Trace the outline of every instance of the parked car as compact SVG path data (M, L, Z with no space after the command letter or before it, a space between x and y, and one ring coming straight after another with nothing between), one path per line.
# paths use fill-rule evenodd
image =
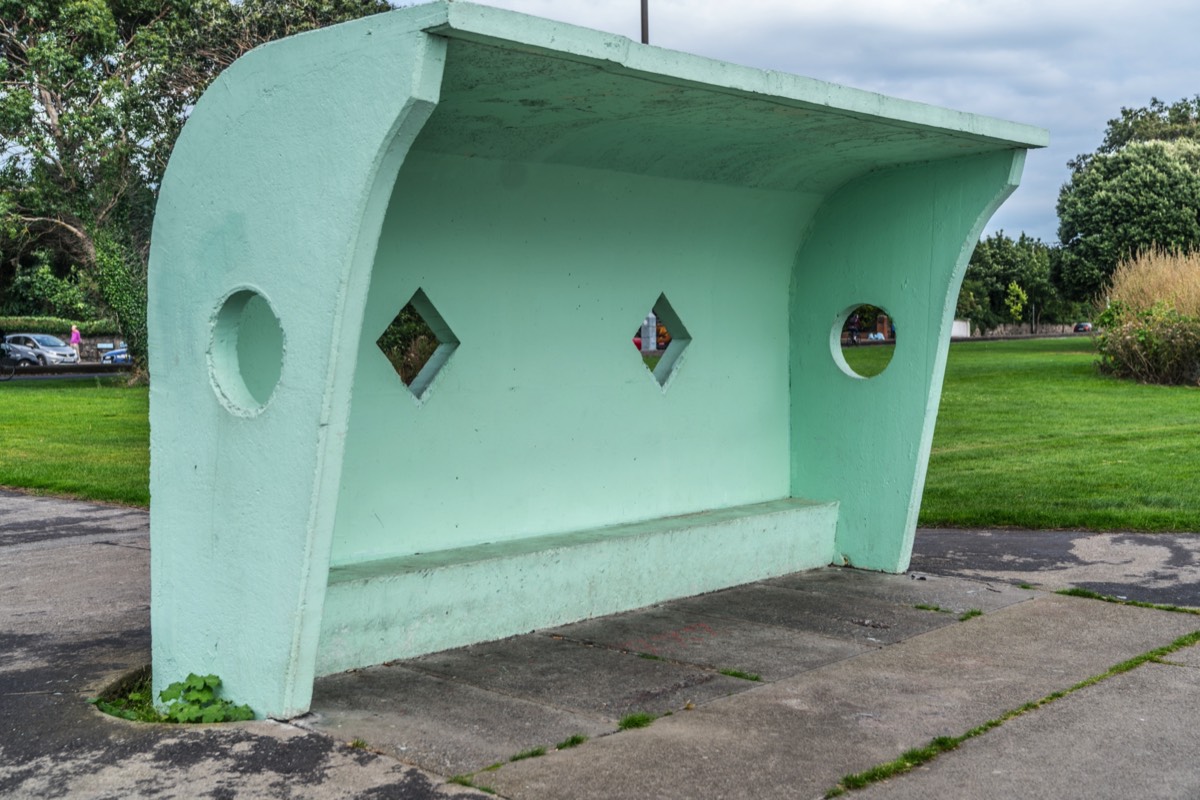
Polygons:
M5 339L7 343L26 347L35 353L40 364L45 365L70 364L78 363L79 357L73 348L56 337L45 334L19 333L6 335Z
M1074 332L1078 333L1091 332L1093 328L1092 323L1088 322L1077 322L1074 327Z
M35 352L28 348L14 343L9 343L6 341L3 345L4 352L1 354L3 358L10 360L13 365L17 367L27 367L40 365L41 361Z
M117 348L109 351L103 354L100 361L104 364L128 364L132 363L132 359L128 352L127 348Z

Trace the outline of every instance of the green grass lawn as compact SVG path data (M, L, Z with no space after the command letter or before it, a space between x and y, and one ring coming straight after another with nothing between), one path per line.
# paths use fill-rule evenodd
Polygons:
M848 365L860 376L869 378L879 374L888 366L894 352L895 344L892 343L852 346L843 346L842 353Z
M921 525L1200 531L1200 460L1193 451L1200 438L1200 389L1144 386L1098 376L1089 338L952 344L920 519ZM119 381L13 381L0 384L0 484L57 494L140 505L148 504L148 435L146 387L127 388ZM865 375L889 358L890 345L847 349L847 360Z
M1091 340L1082 338L956 343L951 348L920 518L920 525L997 526L1107 530L1200 531L1200 460L1195 452L1200 430L1200 389L1185 387L1146 386L1103 377L1096 372Z
M149 503L148 473L149 455L148 393L146 386L126 387L122 378L101 380L12 380L0 384L0 486L20 487L46 493L143 506Z

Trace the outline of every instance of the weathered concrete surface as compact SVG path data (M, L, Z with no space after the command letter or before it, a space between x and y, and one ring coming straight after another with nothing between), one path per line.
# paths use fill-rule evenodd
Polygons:
M550 747L576 733L593 737L616 732L620 718L631 712L666 714L760 691L764 683L721 674L720 669L759 674L768 683L828 665L834 675L848 659L935 629L958 624L956 616L912 607L955 598L964 607L998 608L1030 599L1034 593L1006 585L991 590L977 582L945 578L919 578L826 568L558 628L319 679L315 688L313 712L302 723L340 738L355 730L375 747L421 767L446 774L474 772L532 747ZM870 597L871 588L904 599L892 603ZM979 593L988 594L988 603L976 601Z
M916 537L911 570L1015 584L1024 583L1051 590L1078 587L1131 600L1200 608L1200 534L1144 534L1061 531L922 529Z
M117 677L150 661L147 514L139 510L34 497L0 490L0 711L0 798L238 798L242 797L422 799L474 793L381 755L349 748L344 742L277 722L191 727L132 724L103 715L85 702Z
M141 511L0 493L0 798L431 798L478 792L445 783L445 776L506 762L473 778L510 798L819 797L844 774L877 765L940 734L959 735L977 724L1200 628L1200 617L1114 605L1020 589L999 569L991 582L922 572L900 577L834 568L818 571L317 681L318 711L302 720L199 727L135 725L103 716L84 702L107 681L148 661L146 514ZM1200 647L1191 647L1013 720L913 774L873 787L865 797L998 799L1017 796L1078 798L1189 797L1200 791L1200 761L1192 730L1199 709ZM1162 584L1177 570L1176 603L1200 606L1190 578L1186 536L1112 536L1115 548L1146 547L1138 567ZM1015 538L1013 554L1052 568L1088 551L1098 564L1119 561L1110 551L1053 550L1045 537ZM615 733L617 715L644 702L647 709L674 711L644 730ZM516 763L506 759L532 746L552 746L576 733L591 737L583 746ZM762 674L761 684L719 675L725 667ZM935 536L917 542L926 557L937 555ZM983 609L983 616L959 623L958 612ZM959 558L967 540L939 556ZM366 740L367 751L346 746L354 738ZM916 610L915 605L937 606L953 613Z
M964 796L963 787L974 787L971 797L1004 798L1030 797L1099 800L1124 800L1131 798L1175 800L1200 797L1200 739L1196 736L1195 721L1200 715L1200 668L1149 664L1065 698L1032 714L1019 717L904 777L884 782L853 796L866 800L923 800ZM1196 646L1184 658L1197 665Z
M673 604L587 621L550 630L548 634L579 643L596 645L698 666L712 670L731 669L758 675L765 681L771 681L870 651L875 645L826 637L814 632L790 630L743 620L731 620L685 611ZM808 572L814 577L825 572Z
M958 735L1013 708L1101 672L1112 665L1200 628L1195 617L1042 594L1037 598L961 623L953 624L875 652L812 671L657 721L649 728L600 739L582 748L505 766L487 776L488 783L509 798L698 797L818 797L843 775L866 769L941 735Z
M474 771L533 746L552 745L578 734L592 737L611 732L616 727L612 720L525 700L488 689L424 674L404 666L392 665L329 676L318 681L315 692L315 710L296 722L302 726L344 741L359 738L402 761L448 776Z

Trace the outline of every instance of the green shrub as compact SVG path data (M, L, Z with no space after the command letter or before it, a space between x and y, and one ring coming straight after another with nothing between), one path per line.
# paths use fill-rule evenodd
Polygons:
M1148 309L1136 311L1116 300L1098 319L1103 332L1098 336L1099 368L1105 373L1146 383L1173 385L1200 385L1200 318L1185 315L1161 302Z
M53 256L48 250L38 250L33 253L30 260L17 266L5 298L0 304L0 313L16 315L43 315L94 318L97 314L81 271L75 266L71 266L65 276L56 275L53 266Z
M1097 338L1101 372L1146 383L1177 385L1197 385L1200 381L1200 254L1189 254L1152 249L1120 264L1114 272L1107 308L1098 320L1102 331Z

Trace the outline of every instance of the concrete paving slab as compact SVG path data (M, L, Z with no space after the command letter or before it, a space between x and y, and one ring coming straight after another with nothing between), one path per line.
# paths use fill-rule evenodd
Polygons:
M337 740L276 722L210 726L139 725L103 715L86 702L112 680L150 661L147 514L142 511L0 492L0 797L21 800L28 798L122 798L292 798L296 800L373 797L379 800L429 800L453 796L487 797L387 757L350 748Z
M735 669L758 675L765 681L773 681L868 651L877 645L836 639L818 634L723 617L709 616L681 611L673 606L657 607L582 622L551 629L547 633L578 641L636 653L643 653L712 669Z
M549 758L508 765L488 776L490 785L512 798L705 797L818 797L845 774L866 769L940 735L959 734L1010 709L1104 671L1113 664L1169 642L1196 627L1188 616L1043 594L1037 599L921 635L875 652L811 671L659 721L647 729L613 735Z
M1200 740L1195 733L1195 721L1200 715L1200 669L1149 664L1082 690L1030 714L1014 719L915 771L853 793L863 800L926 800L930 798L963 796L964 787L972 787L970 796L975 800L1027 797L1099 800L1125 800L1132 797L1167 800L1200 797ZM1158 713L1163 707L1172 709L1170 714Z
M632 712L662 713L682 707L689 702L698 704L750 689L755 683L687 665L641 658L635 655L542 635L530 635L458 649L412 659L403 663L412 668L507 695L588 714L614 722Z
M907 574L895 575L845 568L830 568L783 576L763 583L809 593L861 596L902 607L937 606L955 615L974 609L991 611L1035 597L1034 592L1004 581L990 581L920 573L911 571Z
M1077 531L1036 531L973 529L919 529L915 539L911 570L1010 583L1026 582L1050 590L1075 587L1132 600L1200 608L1200 533L1096 533Z
M448 776L475 771L535 746L552 746L577 733L592 737L615 730L614 720L542 704L393 665L359 670L319 679L315 686L312 712L298 722L306 727L344 741L362 738L372 748L392 755L402 761Z
M677 601L672 605L688 612L729 619L736 619L806 631L866 645L890 644L956 622L952 615L921 610L860 595L803 591L758 583Z
M1166 659L1172 663L1191 667L1200 668L1200 645L1194 645L1174 652ZM1200 617L1197 620L1198 627L1200 627Z

